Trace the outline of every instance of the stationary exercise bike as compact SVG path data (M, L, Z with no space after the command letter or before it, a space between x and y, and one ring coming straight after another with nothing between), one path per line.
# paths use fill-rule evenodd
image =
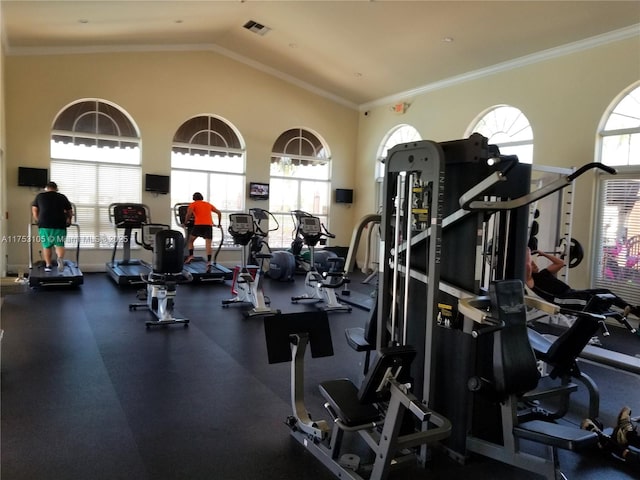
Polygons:
M310 269L305 276L305 286L307 294L291 297L292 302L296 303L300 300L307 300L324 301L324 306L320 307L326 311L332 311L351 312L351 307L338 302L335 291L338 288L349 282L344 273L344 259L337 257L326 258L327 262L332 265L328 272L320 275L315 264L315 247L322 238L331 238L335 236L328 232L321 223L318 217L309 215L299 217L298 231L310 251Z
M140 274L141 279L146 285L146 289L138 293L138 299L145 299L146 303L135 303L129 304L129 311L142 307L146 308L157 318L146 322L146 327L181 323L186 327L190 324L188 319L174 315L174 308L177 284L191 281L193 277L187 272L183 271L183 261L184 237L180 232L169 229L167 225L149 224L142 226L142 241L138 241L137 234L135 238L136 243L153 252L153 269L146 275Z
M232 304L243 303L249 303L253 305L253 309L249 310L246 315L251 316L276 314L281 312L269 307L261 285L263 274L263 260L271 257L271 253L254 253L253 257L261 263L254 269L255 275L251 273L246 261L248 254L248 247L256 235L254 219L250 214L237 213L229 215L230 224L228 230L234 240L234 243L242 246L242 265L234 270L233 288L237 296L230 299L222 301L222 306L227 307Z

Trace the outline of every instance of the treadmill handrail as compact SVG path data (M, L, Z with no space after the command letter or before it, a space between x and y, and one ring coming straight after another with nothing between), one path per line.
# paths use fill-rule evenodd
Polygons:
M137 230L134 234L134 240L136 244L142 247L147 250L153 251L153 245L144 241L144 235L141 242L138 237L138 234ZM157 226L158 227L165 227L162 229L169 230L170 226L166 224L146 223L142 225L142 230L145 227Z
M115 233L113 251L112 249L111 263L116 265L116 254L119 241L118 230L120 228L124 229L125 233L123 240L124 245L123 248L123 256L122 263L127 264L131 261L130 256L131 239L130 234L133 227L129 226L123 227L115 222L115 207L118 205L128 205L130 206L135 205L140 206L145 210L146 222L144 223L151 223L150 208L145 204L133 202L129 203L125 202L113 202L108 207L108 214L110 223L114 225Z
M180 226L183 224L183 220L180 215L180 208L185 206L187 207L191 204L188 202L181 202L174 204L173 209L174 214L174 218L176 222L176 224Z

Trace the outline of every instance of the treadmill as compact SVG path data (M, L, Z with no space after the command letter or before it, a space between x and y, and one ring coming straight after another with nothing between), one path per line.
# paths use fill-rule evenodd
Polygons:
M220 227L221 239L219 244L212 259L212 264L208 269L206 258L199 256L195 256L191 262L184 264L184 270L192 275L194 282L222 282L233 279L233 271L217 263L217 258L224 241L223 227ZM180 226L185 223L186 214L190 203L178 203L174 205L174 215L176 223ZM188 254L187 245L190 233L193 223L184 226L185 234L185 258Z
M75 228L77 232L75 263L66 259L64 261L64 271L59 271L56 263L52 268L51 272L45 272L45 262L41 260L36 262L33 261L33 245L35 236L33 234L33 227L38 225L32 222L28 226L29 252L29 273L28 278L30 287L34 288L41 287L75 287L83 284L84 277L79 267L80 237L80 228L78 224L73 221L75 218L75 205L71 204L73 213L71 227Z
M150 264L142 260L131 258L132 231L140 229L150 221L150 214L149 207L143 204L135 203L112 203L109 207L109 218L115 229L115 236L111 262L106 263L107 273L118 286L135 285L143 284L152 268ZM116 260L119 240L123 241L122 256L121 260ZM124 233L120 236L119 231L123 229Z

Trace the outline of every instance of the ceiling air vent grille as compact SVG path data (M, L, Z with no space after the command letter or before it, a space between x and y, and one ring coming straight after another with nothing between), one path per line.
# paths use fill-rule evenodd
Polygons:
M244 28L248 30L261 36L263 36L271 30L270 28L252 20L250 20L243 25Z

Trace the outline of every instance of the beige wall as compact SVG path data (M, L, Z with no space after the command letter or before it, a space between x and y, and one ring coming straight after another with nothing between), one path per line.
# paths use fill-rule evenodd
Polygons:
M348 245L354 222L374 209L374 168L377 149L387 131L399 123L409 123L419 130L423 138L439 141L461 138L474 117L495 104L509 104L520 108L531 121L535 139L534 163L542 165L576 166L593 161L597 127L608 106L622 90L640 79L640 37L634 37L469 81L404 99L411 105L404 115L395 115L386 104L359 113L212 52L119 53L115 54L39 56L9 56L4 59L6 99L6 141L8 234L24 234L28 220L28 205L35 192L16 186L17 165L47 167L49 163L49 134L52 121L60 110L78 98L98 97L118 104L133 117L141 131L144 173L170 173L169 149L174 131L188 117L202 113L219 114L238 128L247 144L248 181L267 181L269 174L269 154L274 139L289 127L304 126L320 134L331 147L333 162L333 188L354 188L354 206L332 205L331 228L338 236L333 245ZM594 175L589 175L577 182L573 234L590 252L591 245ZM143 194L143 201L151 206L155 221L170 221L169 198ZM27 264L27 251L25 245L7 245L10 267ZM570 274L575 287L588 286L589 261L585 262ZM105 252L86 252L82 263L100 267L110 255Z
M534 164L567 167L579 166L595 160L595 141L599 123L608 106L625 89L640 79L640 37L635 37L493 75L430 92L404 100L411 105L403 116L390 112L390 105L378 106L360 114L357 170L359 201L356 206L356 218L374 208L374 166L377 150L385 134L397 124L404 123L414 126L425 139L440 141L462 138L467 128L479 114L489 107L500 104L509 104L522 110L531 123L534 134ZM594 174L589 174L577 181L575 192L573 236L583 244L588 255L591 249ZM576 287L588 287L589 262L585 261L570 273L570 281Z
M247 181L268 181L270 152L274 141L284 131L293 127L306 127L318 133L330 146L333 162L332 173L334 188L354 188L357 128L357 112L222 56L209 52L155 52L84 55L34 56L10 56L6 58L7 118L7 165L10 221L8 227L9 235L24 235L29 218L29 205L36 192L24 187L17 187L17 166L48 167L50 130L55 116L68 104L80 98L101 98L117 104L131 115L141 131L143 173L170 174L170 147L175 130L188 118L203 113L220 115L236 127L247 144ZM333 245L348 245L351 232L351 210L332 204L332 215L330 228L338 235ZM171 218L170 196L153 196L144 192L142 201L150 206L154 222L169 222ZM82 251L81 264L86 271L102 268L111 252ZM27 263L28 250L25 245L9 244L9 263L12 269ZM222 262L237 263L237 253L219 256Z

